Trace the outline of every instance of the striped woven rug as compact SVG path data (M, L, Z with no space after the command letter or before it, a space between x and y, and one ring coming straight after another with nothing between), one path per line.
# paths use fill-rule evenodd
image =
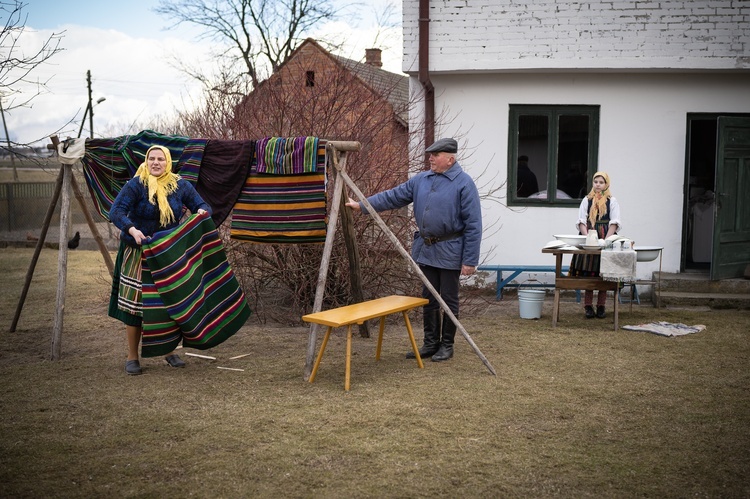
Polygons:
M325 241L326 233L326 204L325 141L319 140L315 168L308 166L304 169L314 171L314 173L282 174L259 174L256 167L252 167L232 213L230 237L237 240L265 243L286 243L290 244L321 243Z
M143 247L146 263L142 271L143 321L142 357L150 357L168 354L182 342L184 347L205 350L220 344L238 331L252 314L244 294L227 260L221 240L209 215L192 215L185 223L172 231L157 232Z

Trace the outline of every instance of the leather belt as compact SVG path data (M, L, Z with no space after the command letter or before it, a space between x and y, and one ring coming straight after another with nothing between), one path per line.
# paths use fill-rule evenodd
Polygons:
M435 244L439 242L444 241L455 239L460 237L463 235L463 231L458 232L442 236L430 237L422 237L423 240L426 245L430 245Z

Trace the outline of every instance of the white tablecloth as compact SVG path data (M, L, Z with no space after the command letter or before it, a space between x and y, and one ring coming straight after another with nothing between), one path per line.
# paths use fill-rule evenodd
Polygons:
M632 250L626 250L622 251L601 251L600 275L604 280L624 282L634 282L636 279L636 262L637 260L636 251Z

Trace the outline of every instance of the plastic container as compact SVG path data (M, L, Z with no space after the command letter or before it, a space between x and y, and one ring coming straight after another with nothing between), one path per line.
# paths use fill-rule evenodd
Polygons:
M523 319L537 319L541 318L542 308L546 294L544 290L523 290L519 289L518 293L520 317Z

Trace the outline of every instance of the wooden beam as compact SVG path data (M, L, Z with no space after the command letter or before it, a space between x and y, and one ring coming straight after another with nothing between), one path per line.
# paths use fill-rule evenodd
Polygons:
M361 262L357 244L353 217L351 211L346 209L345 205L348 199L347 194L342 190L340 201L340 215L342 231L349 262L350 285L353 302L358 303L365 301L363 285L361 273ZM334 151L333 160L335 171L345 171L347 158L346 152L342 153L340 163L337 157L337 151ZM359 332L361 337L370 338L368 322L364 321L359 326Z
M354 141L328 141L327 144L332 147L339 151L358 152L361 148L360 142Z
M52 337L51 356L52 360L59 360L61 355L61 346L65 307L67 268L67 258L68 254L67 239L70 209L70 201L72 174L72 169L71 165L62 165L63 171L62 196L60 214L60 226L58 260L58 277L57 290Z
M41 233L39 238L27 272L23 288L9 332L15 332L25 300L27 296L40 253L44 245L49 226L60 195L63 181L64 168L61 166L56 182L54 192L42 225Z
M327 230L321 262L319 269L318 279L313 307L313 314L321 311L328 271L333 245L340 206L339 200L343 192L343 182L340 175L336 175L334 186L333 201L327 226ZM318 324L312 323L310 327L310 333L308 339L308 345L305 364L304 379L309 380L314 363L315 351L317 336ZM332 143L328 142L327 147L333 148ZM331 154L336 154L332 149Z
M471 337L455 316L442 298L429 281L411 256L377 213L366 198L347 174L343 171L339 171L339 176L343 178L348 187L352 190L368 210L370 216L372 216L389 239L423 282L425 286L437 300L443 310L445 315L449 317L464 337L476 354L491 373L496 376L494 368L479 349Z

